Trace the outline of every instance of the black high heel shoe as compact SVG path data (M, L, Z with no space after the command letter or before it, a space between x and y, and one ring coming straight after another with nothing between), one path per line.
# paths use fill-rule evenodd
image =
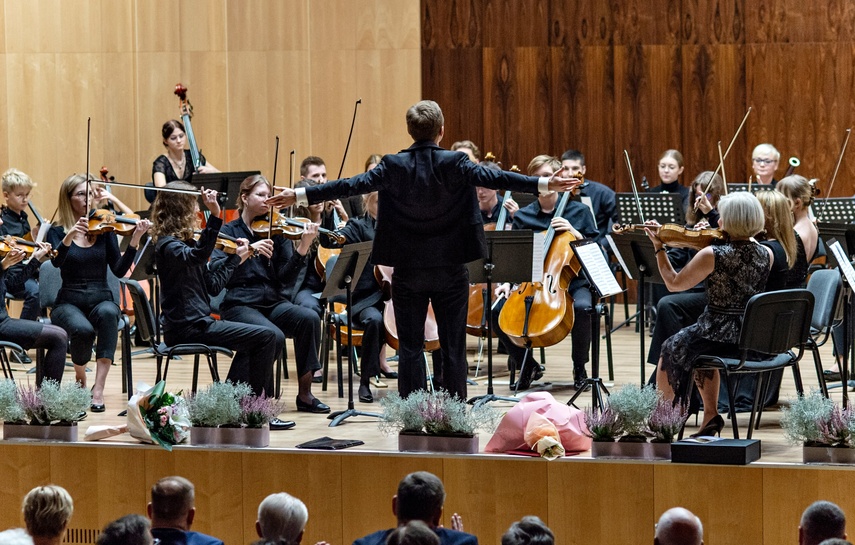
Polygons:
M717 415L712 419L701 429L697 433L690 435L691 438L695 438L703 436L719 436L724 426L724 420L721 415Z
M398 377L398 373L394 371L390 371L388 372L381 369L380 373L384 378L391 379L397 379Z

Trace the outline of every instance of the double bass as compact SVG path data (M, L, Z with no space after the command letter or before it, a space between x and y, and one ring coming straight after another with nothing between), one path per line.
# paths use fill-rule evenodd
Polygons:
M565 338L571 331L574 323L573 299L567 289L572 280L579 274L581 267L569 243L576 239L572 233L568 232L557 233L551 225L546 232L544 243L544 267L542 281L522 284L511 292L499 316L499 326L515 345L526 348L553 346ZM562 217L572 192L567 192L562 195L553 217Z

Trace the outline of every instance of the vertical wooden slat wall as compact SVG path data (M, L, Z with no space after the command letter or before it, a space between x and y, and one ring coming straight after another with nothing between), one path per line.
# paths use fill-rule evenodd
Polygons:
M194 107L193 129L204 155L220 170L257 170L272 175L275 134L281 139L278 181L288 181L288 153L295 148L298 161L310 153L325 158L331 175L338 174L356 99L363 98L344 175L359 173L368 154L394 152L410 144L403 118L406 108L421 97L419 0L35 0L0 0L0 171L12 165L28 173L38 183L33 200L45 216L54 211L59 183L71 173L84 171L86 163L86 118L92 117L91 172L105 165L118 181L143 183L151 179L151 163L163 150L160 128L167 119L178 117L178 98L172 93L176 83L183 82ZM147 207L139 191L119 189L115 192L133 208Z
M589 176L622 191L629 191L629 179L621 154L628 149L637 179L644 175L655 185L659 155L668 148L681 149L686 161L685 184L701 171L716 168L718 140L725 149L749 106L754 108L725 165L729 182L748 180L751 149L760 142L771 142L783 153L777 176L783 176L790 155L802 160L797 173L821 179L820 186L826 192L847 127L854 125L853 54L855 47L855 6L850 2L809 2L791 0L475 0L463 1L421 0L423 94L440 102L446 114L446 140L470 138L506 163L525 165L537 153L559 154L569 148L580 148L586 155ZM855 194L855 157L847 154L833 190L834 197Z

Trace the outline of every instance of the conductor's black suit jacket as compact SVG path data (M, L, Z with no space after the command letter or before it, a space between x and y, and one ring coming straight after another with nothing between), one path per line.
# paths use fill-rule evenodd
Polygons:
M372 259L373 263L403 268L430 268L460 265L486 256L486 244L475 186L524 192L536 193L538 178L484 168L472 163L464 153L444 150L432 141L421 141L396 154L386 155L374 169L353 177L306 188L306 198L312 203L379 190L376 234Z

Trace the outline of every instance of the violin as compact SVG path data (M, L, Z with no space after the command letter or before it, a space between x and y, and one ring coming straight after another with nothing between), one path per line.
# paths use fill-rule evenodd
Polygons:
M657 231L657 235L664 245L674 248L686 248L699 250L712 244L726 242L728 238L725 232L718 229L706 228L698 229L686 227L676 224L667 224L659 226L649 225L629 224L623 225L615 224L612 229L613 234L620 234L632 230L642 230L646 228Z
M27 259L31 257L34 251L39 248L38 244L20 237L16 237L9 235L0 236L0 257L4 257L14 249L22 250L26 255ZM52 249L47 253L48 257L52 259L57 256L57 251Z
M238 244L237 239L228 235L222 233L218 233L215 245L215 250L220 250L227 254L232 255L237 254ZM202 231L195 231L193 237L195 241L199 241ZM255 257L256 255L256 249L250 246L250 258Z
M282 235L292 240L297 240L301 238L305 230L305 224L312 222L307 218L289 218L277 212L272 212L273 222L269 221L269 215L263 219L253 221L250 226L251 229L256 235L265 237ZM345 237L339 233L323 228L319 228L318 231L328 237L333 241L339 244L344 244L346 241Z
M137 214L117 215L105 209L93 209L89 214L89 235L98 235L110 232L114 232L119 235L126 236L132 234L141 218Z

